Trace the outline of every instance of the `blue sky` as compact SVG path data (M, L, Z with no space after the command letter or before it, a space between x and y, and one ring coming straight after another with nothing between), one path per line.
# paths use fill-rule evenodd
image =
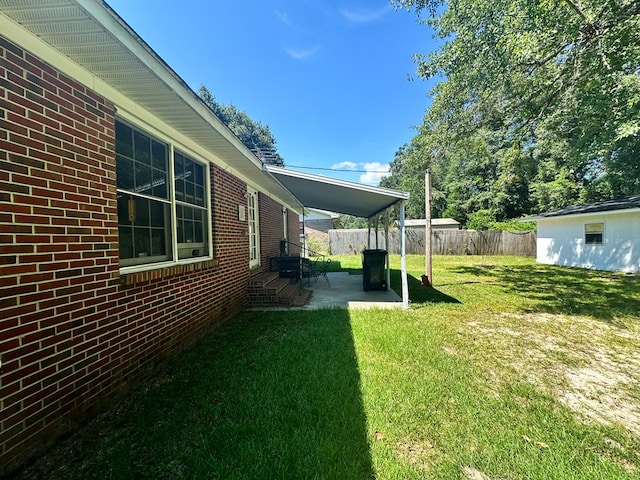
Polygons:
M254 119L268 125L277 140L277 147L288 168L374 185L378 185L381 171L385 171L399 147L411 140L430 101L428 94L432 84L415 77L412 54L433 51L434 45L429 28L418 23L415 13L401 10L395 12L387 0L352 1L324 0L180 0L107 0L114 10L195 90L205 84L221 104L233 104ZM338 168L348 172L319 170Z

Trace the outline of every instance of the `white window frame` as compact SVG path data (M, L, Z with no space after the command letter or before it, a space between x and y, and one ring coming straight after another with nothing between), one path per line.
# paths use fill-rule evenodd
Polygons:
M167 187L169 191L168 200L160 200L170 205L170 224L166 229L166 234L169 239L168 245L170 249L168 253L169 259L157 259L148 256L148 262L121 266L120 271L124 273L134 273L140 271L152 270L178 264L186 264L209 260L213 259L213 234L211 208L211 194L210 163L192 152L185 146L181 145L158 132L152 132L136 123L119 117L115 120L157 141L167 145L168 157ZM192 207L206 209L206 225L203 234L204 241L194 246L203 250L202 255L179 259L179 250L183 244L178 244L178 233L177 204L185 206L186 202L177 202L175 187L175 155L176 151L203 167L204 181L204 206L193 205ZM128 190L117 188L117 192L128 193Z
M201 212L205 215L205 224L203 227L203 239L200 243L195 241L179 243L178 234L175 235L176 241L176 251L179 260L188 260L196 258L202 258L203 254L199 253L201 251L206 252L206 256L210 256L211 234L211 214L209 206L210 199L208 183L209 173L208 165L202 162L197 161L192 155L188 155L178 148L172 148L172 169L175 169L176 154L180 155L186 159L198 164L203 168L204 189L203 196L204 205L200 205L183 200L178 200L175 186L176 178L176 174L173 170L173 186L172 193L175 197L173 203L174 207L172 210L176 218L174 223L178 228L177 205ZM198 251L198 254L180 258L181 252L187 252L190 250L193 252Z
M261 262L260 257L260 239L259 216L259 198L258 191L251 187L247 187L247 224L249 240L249 267L252 269L260 266Z
M585 245L599 246L604 244L605 227L604 222L594 222L590 223L584 223L584 241ZM589 235L600 235L600 242L587 241ZM599 226L601 228L596 228Z

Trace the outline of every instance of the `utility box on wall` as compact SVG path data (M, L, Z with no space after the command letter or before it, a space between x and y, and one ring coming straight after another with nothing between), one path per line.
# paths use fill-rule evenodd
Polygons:
M363 285L363 290L387 290L388 288L386 277L386 259L388 252L382 249L364 249L362 253Z

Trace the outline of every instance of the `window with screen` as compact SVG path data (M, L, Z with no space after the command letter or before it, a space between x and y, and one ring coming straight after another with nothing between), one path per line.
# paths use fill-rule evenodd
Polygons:
M585 244L590 245L603 245L604 223L589 223L585 225Z

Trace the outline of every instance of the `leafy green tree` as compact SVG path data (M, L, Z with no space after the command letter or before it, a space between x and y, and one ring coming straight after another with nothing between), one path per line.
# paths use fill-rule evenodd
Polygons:
M442 46L430 55L417 55L417 71L422 77L442 79L433 90L433 102L427 113L417 141L412 141L407 154L403 150L401 161L394 160L398 167L411 164L419 157L424 164L439 163L439 188L446 203L444 212L463 222L476 210L487 209L499 220L582 201L640 193L640 3L636 0L410 0L391 0L395 6L415 10L422 20L433 28ZM387 182L401 184L406 181L390 178ZM391 175L406 176L398 168Z
M468 218L467 228L477 230L491 230L492 225L495 221L495 217L492 211L488 209L482 209L475 212L469 214L469 220Z
M245 146L252 150L257 157L265 163L273 164L279 166L284 166L284 161L281 156L277 153L276 146L276 140L268 126L253 120L243 111L236 108L233 104L229 105L224 105L219 103L211 91L204 85L199 88L199 96L203 101L216 115L241 141Z
M344 229L356 229L367 228L368 223L366 218L352 216L345 214L341 214L339 221L339 228Z

